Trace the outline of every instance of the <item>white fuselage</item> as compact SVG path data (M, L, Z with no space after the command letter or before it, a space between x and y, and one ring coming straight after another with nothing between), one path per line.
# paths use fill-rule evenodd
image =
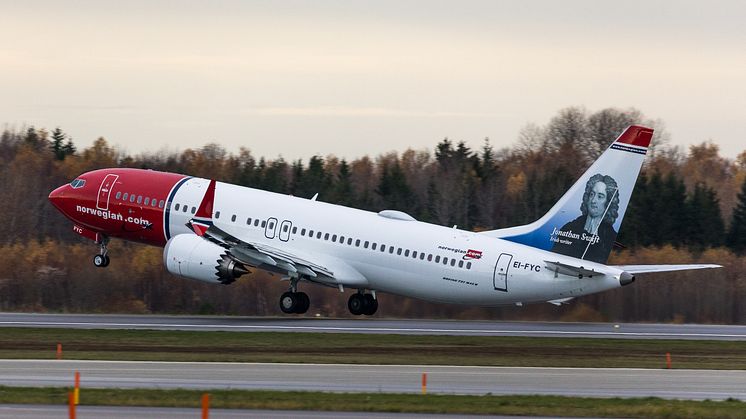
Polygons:
M216 188L213 215L215 225L244 241L259 242L298 254L332 268L335 274L334 281L325 284L379 291L439 302L488 306L556 300L594 293L620 286L617 269L587 261L580 261L585 267L605 274L587 278L558 274L546 267L546 261L577 264L580 260L472 232L415 221L390 218L371 212L219 182ZM209 183L207 179L191 178L179 187L164 214L167 238L180 234L193 234L186 226L204 195Z

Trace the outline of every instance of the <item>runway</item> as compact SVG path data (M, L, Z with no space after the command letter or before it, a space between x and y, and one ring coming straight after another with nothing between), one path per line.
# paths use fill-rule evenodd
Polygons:
M142 329L208 331L241 331L347 333L429 335L508 336L565 337L652 339L731 340L746 340L746 326L689 324L685 325L668 324L524 322L482 321L357 319L333 319L286 317L279 318L223 316L116 315L0 313L0 327L32 327L88 329Z
M422 373L427 373L428 392L447 394L520 394L525 395L536 394L597 397L646 397L651 396L670 399L719 400L731 397L746 400L746 370L665 370L610 368L602 369L564 368L493 367L324 364L219 363L112 361L41 360L0 360L0 382L11 386L70 386L75 371L81 371L81 387L122 388L252 389L357 392L420 393Z
M241 419L322 419L328 418L351 419L442 419L463 418L464 415L393 413L351 412L255 410L239 409L210 409L210 417L214 419L230 418ZM200 417L201 410L193 408L176 408L116 406L81 406L77 408L77 418L82 419L90 418L131 419L151 418L170 419L195 418ZM0 418L17 419L41 419L66 417L67 412L67 405L0 405ZM514 416L486 416L468 415L470 419L497 419L518 418Z

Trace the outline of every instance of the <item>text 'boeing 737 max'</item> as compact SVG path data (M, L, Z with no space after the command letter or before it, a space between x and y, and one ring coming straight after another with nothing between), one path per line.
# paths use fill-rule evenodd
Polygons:
M112 168L88 172L49 194L49 200L74 223L73 231L100 244L100 252L94 258L95 266L108 266L107 244L110 236L164 247L163 260L170 273L213 284L230 284L253 268L280 274L290 281L290 290L281 296L280 307L284 313L305 313L309 307L309 297L297 288L304 282L358 290L349 297L348 308L354 314L372 315L378 309L377 291L444 303L487 306L541 302L563 303L573 298L631 284L636 274L719 267L715 265L606 265L654 131L640 126L629 126L569 190L542 218L528 225L477 233L420 222L403 212L387 210L376 213L306 199L177 174L147 170Z

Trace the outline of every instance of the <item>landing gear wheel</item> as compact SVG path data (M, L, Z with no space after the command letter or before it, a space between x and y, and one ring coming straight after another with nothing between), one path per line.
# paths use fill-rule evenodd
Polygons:
M295 310L295 314L303 314L307 312L310 306L310 300L307 294L302 292L295 293L298 300L298 304Z
M297 293L290 292L286 292L281 295L280 301L280 307L283 312L287 314L295 314L301 300L297 297Z
M351 295L348 301L348 308L350 312L354 315L360 315L364 314L367 305L366 303L365 294L356 293Z
M101 268L106 267L109 265L110 260L108 256L99 254L94 256L93 261L94 265Z
M363 314L368 315L374 315L378 308L378 303L377 299L374 298L372 294L365 294L365 309L363 313Z

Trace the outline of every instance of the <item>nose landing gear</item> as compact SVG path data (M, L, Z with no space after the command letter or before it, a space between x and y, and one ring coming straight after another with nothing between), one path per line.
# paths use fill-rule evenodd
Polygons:
M348 310L354 315L374 315L378 308L378 302L373 293L363 293L361 290L356 293L351 295L348 301Z
M107 267L110 263L110 259L108 255L107 245L109 240L108 237L104 237L99 243L100 247L99 253L93 257L93 262L96 267L103 268Z

